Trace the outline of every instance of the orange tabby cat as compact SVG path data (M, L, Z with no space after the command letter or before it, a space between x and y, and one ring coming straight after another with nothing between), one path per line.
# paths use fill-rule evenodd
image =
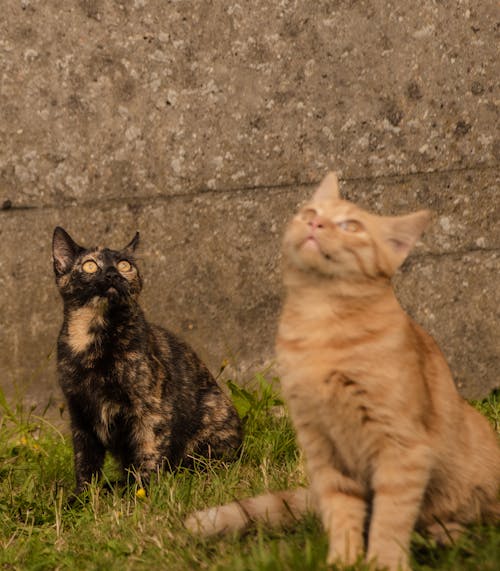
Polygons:
M458 395L444 358L433 339L401 309L389 281L428 224L430 216L427 210L393 218L374 215L339 197L336 174L328 174L308 204L302 208L289 225L284 238L284 278L287 295L280 322L276 346L284 395L306 460L311 489L270 494L195 513L186 522L187 527L205 535L242 528L258 519L274 524L287 522L310 507L318 510L329 538L328 562L353 563L364 551L364 522L369 518L366 558L390 570L407 569L410 535L415 526L427 529L442 539L459 531L463 524L478 521L492 522L499 518L500 453L497 438L487 421Z

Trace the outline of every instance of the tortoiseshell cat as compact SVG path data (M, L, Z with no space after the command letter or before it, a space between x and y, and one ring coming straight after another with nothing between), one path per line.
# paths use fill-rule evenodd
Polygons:
M53 237L53 258L56 282L64 303L64 319L58 340L58 365L59 381L68 404L73 440L77 495L101 470L107 449L120 461L124 469L136 469L144 483L154 469L163 467L174 468L194 454L210 457L233 456L241 444L241 425L236 411L206 367L190 347L170 332L147 321L138 303L142 282L134 255L139 239L139 233L121 252L103 248L82 248L62 228L56 227Z
M460 532L463 525L473 522L495 522L499 519L500 453L497 437L485 418L459 396L444 358L434 340L401 309L389 282L431 219L427 210L396 217L375 216L339 197L336 174L327 175L310 202L299 211L286 230L283 247L285 264L284 279L287 292L276 343L283 392L305 457L311 488L265 495L192 514L186 521L187 528L205 535L244 528L258 519L274 524L288 522L308 508L318 510L329 538L329 563L351 564L365 551L364 528L368 524L366 558L391 571L407 569L411 533L414 527L428 530L439 540Z

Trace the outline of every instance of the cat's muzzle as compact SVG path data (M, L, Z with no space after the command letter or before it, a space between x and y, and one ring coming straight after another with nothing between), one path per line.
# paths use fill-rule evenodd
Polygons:
M103 295L109 299L113 299L126 296L129 294L127 282L119 275L114 273L106 274L104 281L102 285Z

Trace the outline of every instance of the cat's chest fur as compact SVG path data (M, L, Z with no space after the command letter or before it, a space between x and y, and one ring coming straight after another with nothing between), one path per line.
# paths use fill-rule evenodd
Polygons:
M119 336L105 318L99 308L93 305L69 313L59 344L60 358L61 383L63 390L81 412L104 445L112 446L115 441L125 435L127 426L126 419L137 418L138 420L147 413L158 412L160 403L154 391L148 391L148 410L144 407L145 389L143 380L150 377L147 356L137 349L131 350L130 343L137 334L133 326Z
M368 382L361 379L355 379L325 363L318 366L324 356L319 352L312 351L301 354L304 359L313 362L315 366L307 366L302 359L294 362L296 366L281 376L282 389L298 433L299 441L307 440L310 432L321 434L335 449L338 458L342 460L344 470L352 475L368 475L369 469L368 460L379 447L384 433L384 411L377 403L377 398Z
M382 335L377 330L376 324L367 322L351 330L325 306L318 312L298 311L296 306L285 306L278 333L276 349L281 375L282 389L296 427L299 440L305 449L311 433L320 434L332 446L345 471L357 479L368 481L373 460L384 446L388 435L404 444L423 434L423 425L413 417L400 414L414 397L415 387L409 380L398 357L401 339L389 329Z

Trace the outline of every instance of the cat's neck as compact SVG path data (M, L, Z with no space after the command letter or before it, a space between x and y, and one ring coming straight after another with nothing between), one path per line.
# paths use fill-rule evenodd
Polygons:
M110 302L104 298L95 297L84 305L65 303L64 310L63 338L76 355L98 350L98 353L119 351L122 345L127 345L132 339L140 337L139 332L144 326L145 320L142 310L136 300L130 300L130 303L119 305Z
M390 280L384 277L380 277L372 280L347 280L324 276L310 272L309 273L287 269L284 281L287 292L285 306L285 310L305 319L348 319L355 316L364 320L373 320L378 314L383 314L387 323L387 317L401 318L405 315L394 294Z
M286 267L284 271L284 283L286 290L292 293L299 292L304 293L318 291L331 298L347 303L357 300L365 299L366 300L379 298L392 291L392 286L389 278L381 275L371 279L363 277L350 279L331 276L326 276L314 271L304 271L294 268Z
M64 317L66 321L73 313L86 312L99 322L105 322L109 324L117 324L120 322L125 322L143 312L136 300L131 299L126 302L120 303L113 302L104 297L95 296L84 303L78 301L64 300Z

